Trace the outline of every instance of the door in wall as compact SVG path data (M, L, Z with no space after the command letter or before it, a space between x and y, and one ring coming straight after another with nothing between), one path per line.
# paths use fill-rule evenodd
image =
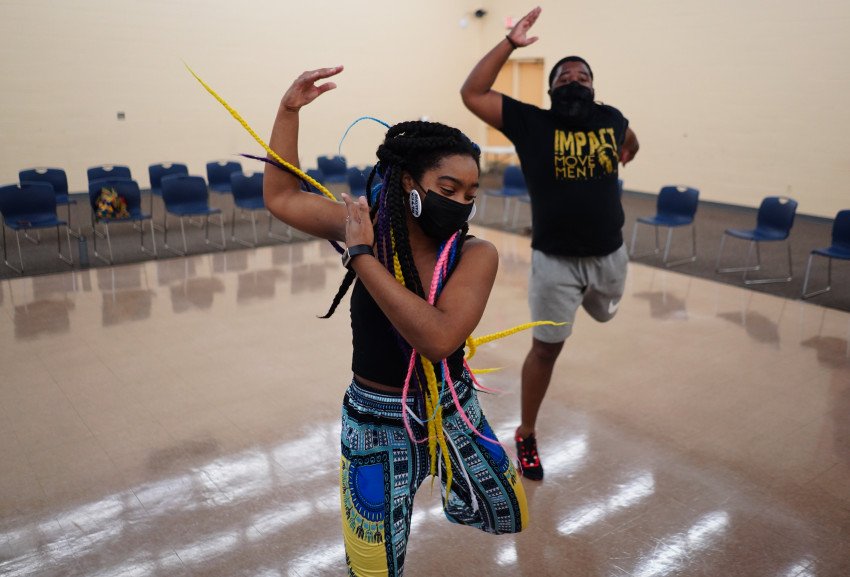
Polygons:
M531 60L509 60L502 68L492 89L521 101L542 107L544 98L544 71L542 58ZM494 168L500 165L519 163L514 153L512 143L498 130L487 125L485 145L482 150L484 165L489 168Z

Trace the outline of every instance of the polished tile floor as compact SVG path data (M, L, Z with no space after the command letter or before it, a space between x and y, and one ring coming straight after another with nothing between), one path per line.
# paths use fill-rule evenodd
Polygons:
M299 576L344 574L337 490L339 407L350 369L350 327L344 307L331 320L320 320L343 275L337 255L327 242L308 242L6 281L0 289L0 576ZM827 577L850 576L850 314L634 264L617 319L601 326L582 313L558 366L541 417L539 437L547 473L544 482L526 482L533 523L523 534L497 537L449 524L441 515L438 496L425 487L418 493L406 573L415 576L728 576ZM527 238L479 228L473 232L496 243L502 257L497 283L477 336L527 322L526 290L530 251ZM518 415L518 375L531 335L523 333L482 346L471 363L474 368L502 368L481 378L501 394L482 396L483 406L501 439L510 439Z

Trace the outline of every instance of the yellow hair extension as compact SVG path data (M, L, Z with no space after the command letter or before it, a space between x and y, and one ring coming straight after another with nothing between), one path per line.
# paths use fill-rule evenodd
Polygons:
M452 480L452 470L447 443L444 434L442 423L442 408L434 368L431 362L420 355L421 360L426 377L429 394L434 401L436 410L434 414L433 422L436 435L436 443L433 437L429 436L429 449L431 453L431 463L432 487L436 471L436 446L439 446L446 468L446 495L450 491Z
M521 331L538 326L546 325L559 326L568 324L564 322L544 321L535 321L518 325L509 329L490 334L480 337L474 338L471 336L465 341L469 351L466 356L467 361L473 357L479 345L506 337Z
M330 199L337 200L331 192L320 183L295 166L289 163L282 158L266 144L239 114L186 64L184 63L187 69L199 82L246 130L265 150L272 158L295 173L310 184L314 186Z
M395 245L396 245L394 232L391 228L390 233L391 246L393 254L393 266L394 276L397 281L404 286L405 285L402 271L399 258L398 257Z

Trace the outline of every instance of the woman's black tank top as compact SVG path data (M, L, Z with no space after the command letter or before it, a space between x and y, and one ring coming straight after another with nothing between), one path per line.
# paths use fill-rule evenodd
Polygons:
M407 374L409 357L404 355L399 344L401 338L396 332L387 318L358 278L355 282L351 297L351 319L353 346L352 371L362 377L387 386L402 388ZM464 348L462 344L447 360L452 380L459 378L463 372ZM441 373L440 366L434 365L439 380Z

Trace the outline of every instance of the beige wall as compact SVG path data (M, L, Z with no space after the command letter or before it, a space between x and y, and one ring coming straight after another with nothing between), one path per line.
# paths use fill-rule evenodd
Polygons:
M643 146L637 159L621 172L628 189L655 192L665 184L690 184L700 188L702 199L756 207L765 195L785 194L789 187L802 213L832 217L839 209L850 208L850 109L846 96L850 90L850 36L847 32L850 4L839 0L720 0L708 3L691 0L646 0L638 2L603 0L595 2L556 1L540 3L544 10L534 30L541 40L516 55L545 58L547 71L562 55L581 54L593 65L597 98L620 108L628 117ZM492 45L504 32L501 23L505 16L521 17L530 7L510 0L491 1L486 32Z
M295 75L308 68L341 63L347 66L336 91L325 96L302 116L302 164L311 167L317 154L334 153L346 126L360 115L375 115L391 123L422 116L459 126L481 140L484 127L462 108L457 90L474 62L502 36L504 16L520 17L533 5L510 0L492 0L467 7L488 9L487 16L462 28L457 24L467 8L450 0L424 2L377 0L291 2L271 0L238 3L215 0L1 0L0 5L0 128L0 183L16 182L19 168L47 165L65 167L73 190L84 190L86 167L104 163L128 163L142 186L147 186L147 165L159 161L185 161L193 173L203 174L205 161L261 150L183 68L184 59L267 139L279 97ZM829 216L850 205L848 135L850 113L844 99L850 85L850 42L843 26L850 18L850 4L831 0L803 3L781 0L699 2L668 0L623 1L601 0L595 3L547 2L536 30L542 40L517 55L544 59L547 68L567 52L584 55L595 69L597 98L623 109L642 142L641 154L623 173L627 188L652 192L668 182L699 186L703 199L755 207L764 195L785 193L789 185L802 213ZM374 123L360 123L342 147L352 164L369 163L384 130ZM127 120L116 121L116 112L125 111ZM246 170L260 169L245 159Z
M148 185L147 165L163 161L185 161L192 173L204 174L205 162L243 152L263 154L262 150L184 69L184 60L238 110L263 138L267 140L280 97L296 75L309 68L340 64L348 68L338 79L339 87L302 114L302 164L314 167L317 154L334 154L347 125L361 115L374 115L391 123L424 116L472 131L477 123L462 107L457 92L468 70L457 62L457 54L478 54L480 22L462 30L457 24L461 15L452 0L399 3L388 0L233 1L217 0L1 0L0 5L0 76L4 83L0 95L0 183L16 182L19 168L48 165L66 168L72 190L86 189L85 168L102 163L127 163L142 186ZM385 129L372 122L358 124L344 144L343 151L353 164L371 162ZM246 170L260 169L260 162L243 160ZM117 121L117 111L125 111L127 120Z

